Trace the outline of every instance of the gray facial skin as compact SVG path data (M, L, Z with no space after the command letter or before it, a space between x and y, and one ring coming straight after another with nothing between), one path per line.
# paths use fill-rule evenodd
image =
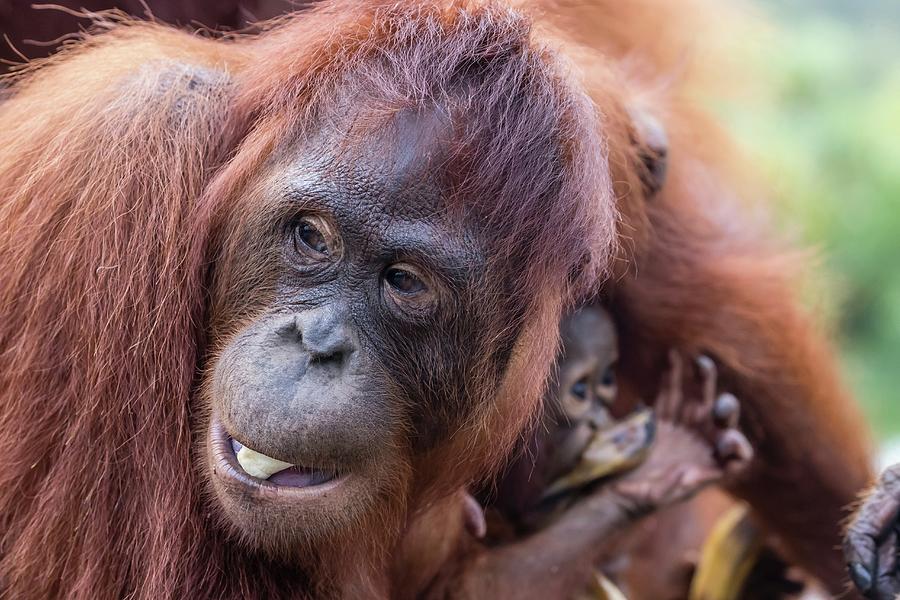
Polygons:
M327 129L286 153L279 212L293 216L282 232L282 266L273 305L226 346L214 374L214 398L230 433L242 443L268 455L292 463L341 471L372 458L373 450L388 446L393 427L405 419L383 380L393 366L382 359L386 350L397 358L414 336L440 319L449 302L463 294L468 278L478 261L478 248L441 214L441 193L429 171L438 149L438 131L434 115L401 115L385 133L344 154L333 140L341 138ZM429 352L428 339L423 339L418 352ZM305 244L320 244L321 253ZM431 347L436 356L442 349Z
M235 525L250 539L265 546L271 538L286 543L335 538L325 527L351 522L381 498L404 498L390 486L402 486L414 459L447 438L473 410L474 403L492 397L500 383L511 348L518 335L518 324L495 333L497 307L479 297L485 252L463 217L445 209L444 190L437 175L445 130L436 112L400 113L384 127L359 135L341 118L279 152L250 191L261 196L264 214L252 214L238 231L237 276L218 282L224 300L213 312L214 329L229 330L221 315L247 314L230 335L216 331L226 340L213 363L207 391L213 414L208 452L213 488ZM295 481L313 481L309 486L281 485L278 472L267 480L249 476L234 459L241 446L292 466ZM473 393L472 371L482 374Z

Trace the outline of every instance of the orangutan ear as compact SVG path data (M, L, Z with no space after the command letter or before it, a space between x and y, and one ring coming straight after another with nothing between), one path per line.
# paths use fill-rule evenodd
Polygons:
M645 109L632 107L629 111L634 129L635 143L637 147L637 156L640 162L638 166L641 180L643 184L645 196L650 199L661 190L665 182L667 170L668 138L664 127L658 119Z

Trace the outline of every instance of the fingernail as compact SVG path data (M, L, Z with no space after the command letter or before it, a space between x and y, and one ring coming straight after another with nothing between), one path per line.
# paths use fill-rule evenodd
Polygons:
M704 355L701 355L696 358L696 362L699 367L703 370L708 371L714 368L714 363L711 358Z
M723 421L727 421L731 416L736 414L740 408L739 402L736 397L729 393L722 393L715 401L713 405L713 417L718 420Z
M849 565L850 576L855 584L861 592L866 593L872 588L872 577L868 569L867 569L860 563L854 562Z

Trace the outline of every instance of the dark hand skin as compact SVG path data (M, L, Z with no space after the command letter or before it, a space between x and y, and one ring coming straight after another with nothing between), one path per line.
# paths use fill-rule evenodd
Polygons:
M689 498L705 487L738 473L746 467L753 455L752 447L736 426L739 416L739 404L732 395L717 395L715 366L710 359L700 358L697 366L702 397L698 400L687 400L683 392L683 366L681 357L672 352L671 364L658 399L659 433L651 454L641 466L611 484L601 487L568 510L555 522L524 540L482 552L466 565L457 578L435 589L436 595L469 598L493 597L538 598L566 597L584 588L592 573L596 557L603 553L605 542L649 512ZM478 519L471 519L470 531L478 529Z
M859 509L849 527L844 544L844 550L851 579L864 597L876 600L894 600L900 596L900 504L900 463L886 470Z
M669 370L656 403L658 445L645 462L635 470L609 485L633 514L645 514L666 506L686 500L708 485L719 482L726 475L733 476L745 468L753 456L753 450L746 438L737 428L740 411L739 401L730 394L717 395L717 374L715 364L708 358L702 356L695 362L702 396L698 402L686 400L682 383L684 367L682 357L671 351Z

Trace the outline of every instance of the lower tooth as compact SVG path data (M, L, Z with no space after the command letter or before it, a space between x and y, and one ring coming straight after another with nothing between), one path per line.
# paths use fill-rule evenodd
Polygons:
M262 479L268 479L271 475L293 466L292 464L272 458L251 449L244 445L237 453L237 461L246 473L252 476Z

